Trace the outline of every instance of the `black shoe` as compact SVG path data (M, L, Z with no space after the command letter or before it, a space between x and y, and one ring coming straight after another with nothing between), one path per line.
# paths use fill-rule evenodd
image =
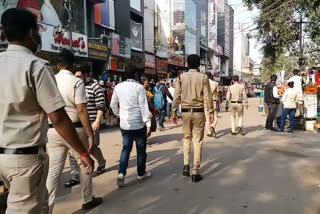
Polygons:
M232 132L232 133L230 134L234 136L238 134L234 132Z
M242 128L239 128L239 134L242 134L240 135L245 136L245 133Z
M100 175L104 173L105 171L105 164L102 166L97 168L96 173L98 175Z
M214 128L212 127L210 127L210 130L212 137L216 138L216 133Z
M75 180L71 179L69 182L65 183L65 187L68 188L72 187L80 183L80 181Z
M198 174L199 175L192 175L192 182L195 183L199 182L199 181L203 180L203 177L202 176Z
M103 201L102 198L99 197L95 198L97 197L92 197L92 201L91 201L87 203L82 205L82 210L87 210L92 209L100 205L100 203L101 205Z
M190 176L190 166L189 165L185 165L183 169L183 176Z
M280 131L274 128L271 128L270 130L275 132L279 132Z

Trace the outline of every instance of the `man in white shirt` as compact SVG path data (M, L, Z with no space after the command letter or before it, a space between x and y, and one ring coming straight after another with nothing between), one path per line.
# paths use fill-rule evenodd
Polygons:
M137 179L140 180L151 176L151 172L146 171L146 161L147 157L146 150L146 142L151 133L151 114L149 110L146 93L144 87L136 81L137 79L137 68L133 65L127 65L126 71L127 81L124 82L117 85L114 90L111 101L110 106L114 113L116 115L120 116L120 126L123 139L123 147L120 158L119 175L118 173L117 183L119 187L124 186L124 180L126 175L130 154L134 141L136 142L137 154L137 170L138 174Z
M295 68L293 72L294 76L290 78L288 82L293 82L294 84L294 88L292 89L294 89L300 94L304 93L303 92L302 87L302 77L298 74L301 72L297 69L296 70Z

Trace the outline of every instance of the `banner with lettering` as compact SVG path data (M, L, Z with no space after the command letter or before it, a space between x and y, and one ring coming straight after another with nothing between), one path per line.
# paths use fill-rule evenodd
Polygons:
M58 53L59 52L63 49L70 49L70 39L69 32L64 30L60 30L52 26L47 25L43 24L38 24L40 30L42 41L42 51L54 52ZM87 36L79 33L72 32L72 49L73 53L77 56L84 57L88 57L88 45Z

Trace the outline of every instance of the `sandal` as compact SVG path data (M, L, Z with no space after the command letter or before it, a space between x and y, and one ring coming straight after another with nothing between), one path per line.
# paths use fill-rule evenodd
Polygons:
M80 183L80 181L78 181L71 179L69 182L65 183L65 187L69 188L74 186Z

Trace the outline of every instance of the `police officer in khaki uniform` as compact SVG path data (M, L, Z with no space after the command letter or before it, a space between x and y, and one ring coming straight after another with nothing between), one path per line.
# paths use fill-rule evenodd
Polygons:
M207 76L198 72L198 69L200 65L200 57L197 55L190 55L188 58L188 65L190 69L187 73L182 74L180 78L176 83L172 109L173 113L173 122L177 124L177 116L176 112L178 107L179 101L181 98L183 128L184 136L183 144L184 150L184 163L183 176L190 176L190 159L191 145L193 141L194 155L194 160L192 176L192 182L199 182L204 178L199 174L201 160L205 125L206 121L204 108L207 106L210 117L210 121L213 122L213 105L212 96L209 83Z
M216 138L216 129L215 131L218 121L218 102L222 103L221 102L221 99L219 93L219 84L215 81L212 80L212 74L209 72L206 73L206 74L209 80L210 87L212 94L213 103L214 113L214 121L211 125L210 122L209 113L207 107L205 112L206 114L206 118L208 130L207 136Z
M6 11L2 16L1 21L6 37L10 43L8 50L0 54L0 85L1 85L0 96L0 176L9 191L6 214L38 214L42 208L45 190L45 186L48 170L48 157L44 148L47 142L47 132L48 126L47 113L54 127L66 141L73 148L79 153L84 155L88 152L82 145L78 136L71 122L64 109L65 104L59 92L54 79L53 73L48 64L48 62L37 57L33 54L41 48L41 38L38 32L38 27L36 19L32 13L26 10L13 8ZM87 173L92 173L93 169L93 160L88 156L83 156L82 160L88 167Z
M248 101L246 91L244 85L240 84L239 83L239 78L238 76L234 76L232 80L233 84L229 89L227 95L227 102L230 102L231 117L231 121L232 135L236 135L239 133L242 135L245 135L245 132L243 130L243 120L244 106L247 110L248 108ZM238 128L238 133L236 131L237 126Z
M83 80L75 76L75 71L74 67L75 59L74 54L68 50L62 50L58 57L58 63L59 73L55 76L56 78L58 88L66 104L65 109L80 137L82 144L91 152L93 151L94 141L94 136L86 106L86 97L85 88ZM55 129L51 125L49 120L48 142L47 149L49 157L49 170L47 182L47 186L49 197L49 214L51 214L53 210L59 180L63 170L68 152L70 149L71 154L77 161L81 172L80 177L81 190L84 203L82 207L83 210L87 210L96 207L102 203L102 199L100 198L93 197L92 190L92 177L90 174L86 174L86 166L81 161L81 155L68 146L64 140Z

